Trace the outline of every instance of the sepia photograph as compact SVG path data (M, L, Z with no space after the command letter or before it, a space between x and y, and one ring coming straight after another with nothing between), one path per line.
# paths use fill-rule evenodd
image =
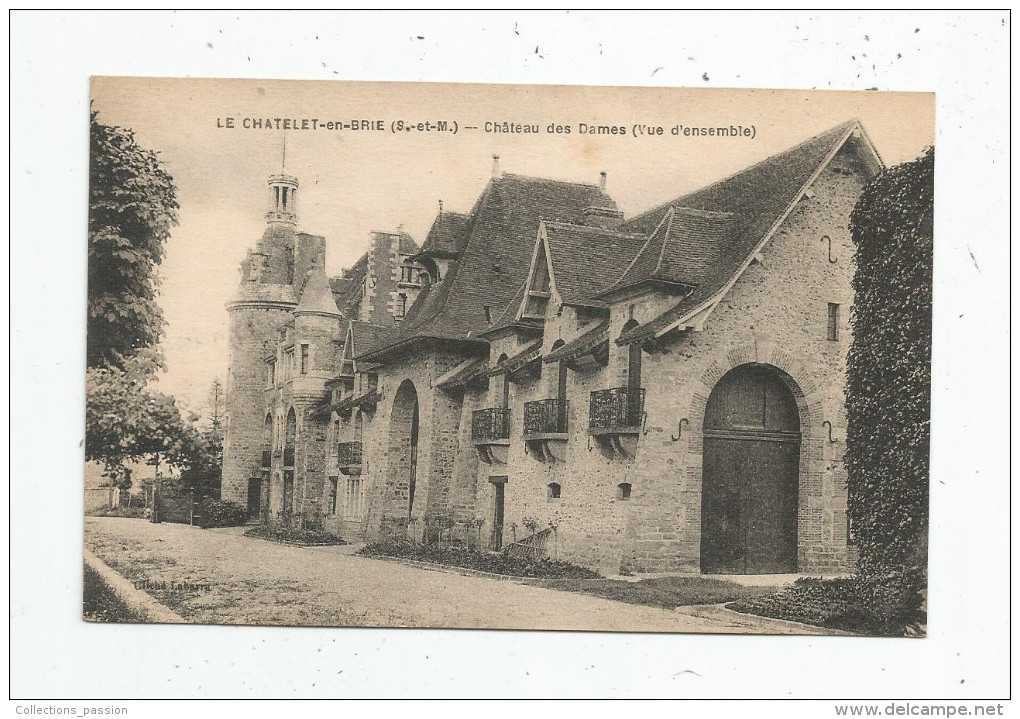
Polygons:
M494 719L577 710L589 719L619 715L619 700L669 700L656 708L691 717L1008 716L1012 673L1011 315L1009 10L394 10L15 10L10 13L9 227L9 423L8 542L9 711L14 715L251 716L333 714L365 699L380 713Z
M221 80L97 77L92 79L90 132L84 616L91 621L924 637L926 626L934 151L934 98L931 94Z

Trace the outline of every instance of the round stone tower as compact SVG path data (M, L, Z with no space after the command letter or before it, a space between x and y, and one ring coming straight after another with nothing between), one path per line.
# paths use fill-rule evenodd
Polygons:
M266 391L270 386L270 362L274 358L282 330L293 321L293 311L297 306L295 287L295 255L298 243L296 201L297 179L284 173L269 177L269 209L266 214L267 226L255 249L250 250L241 264L241 280L235 300L227 305L229 317L229 363L226 391L226 428L224 440L221 499L248 505L253 516L257 515L261 483L263 479L262 454L265 441Z

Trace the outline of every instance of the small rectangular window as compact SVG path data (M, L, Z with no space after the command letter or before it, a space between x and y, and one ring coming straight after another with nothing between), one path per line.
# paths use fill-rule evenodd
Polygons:
M275 372L276 366L275 360L274 362L268 362L267 379L267 387L274 387L276 383L276 376Z
M283 381L286 382L292 379L294 367L294 354L293 350L289 350L284 355L284 359L282 371L283 373Z
M838 341L839 337L839 311L840 305L835 303L828 303L828 341Z
M302 344L300 351L300 374L307 374L309 361L309 344Z
M402 318L406 315L407 305L407 295L402 293L398 295L397 316L398 318Z

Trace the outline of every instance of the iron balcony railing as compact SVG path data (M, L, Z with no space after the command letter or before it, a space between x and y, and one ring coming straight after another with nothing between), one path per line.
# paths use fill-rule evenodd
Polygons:
M283 462L284 466L289 467L294 467L295 447L285 447L283 454Z
M271 450L262 450L261 455L261 468L269 468L271 465L271 460L272 454Z
M510 412L509 408L488 408L474 411L472 418L472 439L474 442L509 439Z
M526 402L524 406L524 435L555 433L567 433L568 401L564 399L553 398L541 400Z
M589 429L611 429L619 427L639 427L642 423L645 392L644 388L620 387L609 389L593 391L590 396L590 408Z
M360 466L362 463L362 442L344 442L338 444L338 465L342 467Z

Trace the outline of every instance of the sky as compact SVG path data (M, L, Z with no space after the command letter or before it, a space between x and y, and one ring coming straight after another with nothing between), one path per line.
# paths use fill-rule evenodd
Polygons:
M887 166L914 159L934 140L934 95L921 93L744 90L298 81L215 80L94 77L91 96L101 122L132 128L140 145L157 151L179 190L180 222L168 241L159 300L168 322L162 345L168 367L159 388L176 396L183 407L201 412L212 379L225 378L227 366L227 305L237 289L239 263L262 234L268 201L267 176L282 169L298 178L298 229L327 237L327 269L335 275L365 252L371 231L402 228L422 243L442 199L446 210L468 212L491 175L495 153L502 172L593 183L606 171L608 192L627 217L722 178L854 117L859 119ZM319 123L365 121L381 124L382 130L277 129L275 118ZM696 137L673 134L672 128L732 126L753 128L753 137ZM458 132L393 131L399 119L407 125L445 120ZM538 134L486 132L486 123L538 125ZM581 133L581 125L621 127L625 134ZM245 129L245 118L272 119L271 129ZM663 132L634 137L635 125ZM548 133L549 126L570 126L571 133Z

